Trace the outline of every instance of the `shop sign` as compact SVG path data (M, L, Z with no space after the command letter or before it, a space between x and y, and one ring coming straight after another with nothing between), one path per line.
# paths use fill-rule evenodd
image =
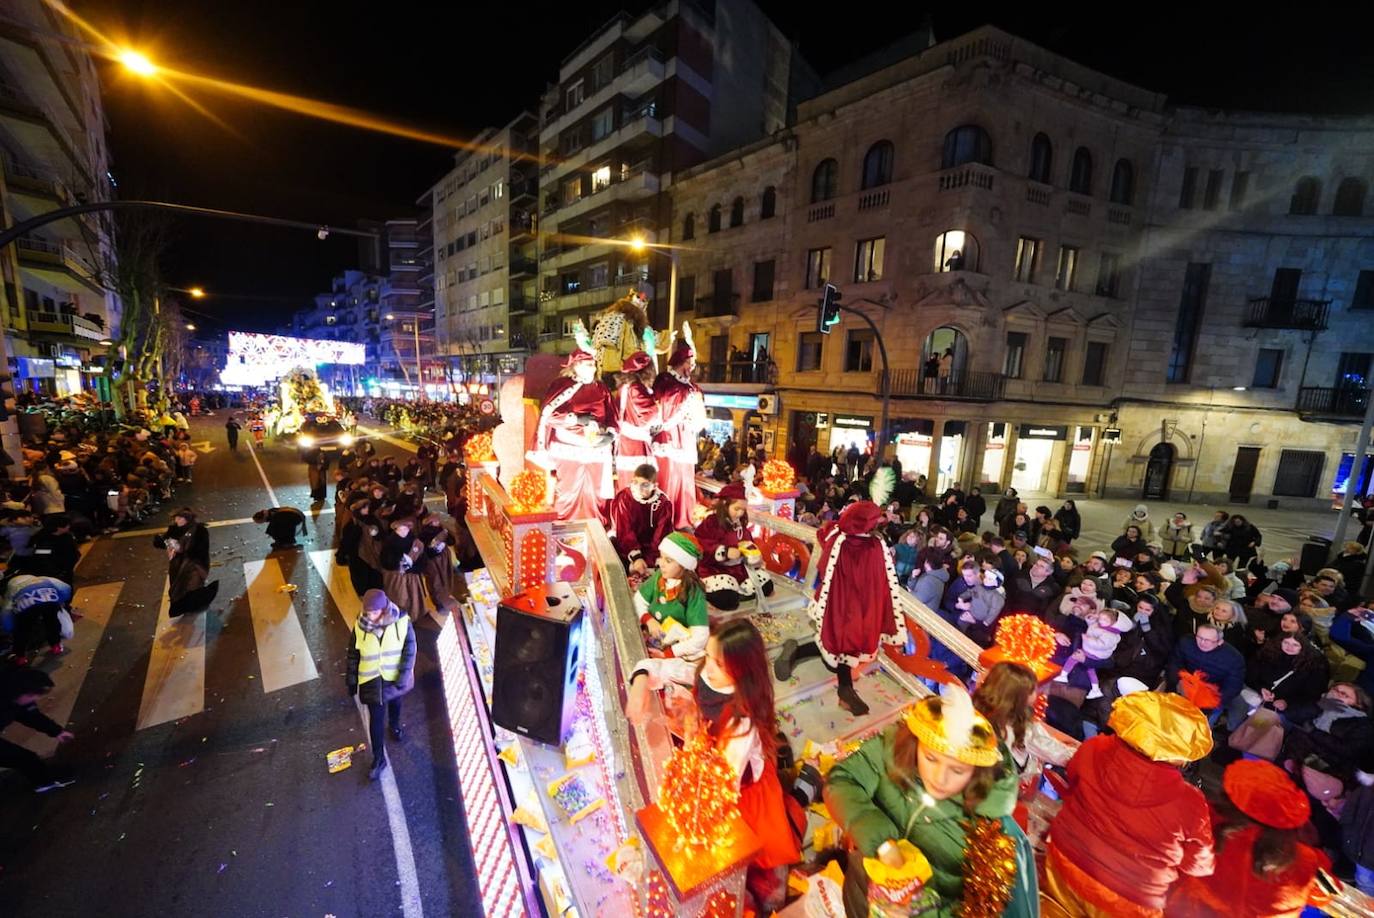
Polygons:
M1019 435L1021 439L1067 440L1068 436L1068 427L1063 425L1055 426L1027 424L1022 424L1019 428Z
M1120 428L1106 428L1103 432L1103 441L1113 443L1120 442L1122 438L1122 432Z
M78 368L82 365L79 356L75 355L62 354L55 357L55 362L57 366L72 368Z
M866 430L872 429L873 423L872 416L856 416L834 415L830 422L833 427Z
M758 410L759 404L758 395L738 395L715 393L704 393L704 399L706 407L715 407L744 410Z
M53 360L48 358L18 357L19 376L30 378L46 378L55 376L55 369Z

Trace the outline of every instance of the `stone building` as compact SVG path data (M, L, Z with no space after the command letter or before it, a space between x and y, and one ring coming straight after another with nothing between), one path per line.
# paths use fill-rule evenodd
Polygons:
M1168 107L1162 96L1097 73L991 27L952 40L860 62L800 106L790 129L672 176L672 221L659 238L678 246L680 306L694 319L717 436L754 428L774 452L800 458L809 450L873 444L883 411L882 350L886 352L890 443L906 470L926 475L938 489L955 482L1011 487L1032 498L1102 494L1207 499L1328 500L1353 415L1360 414L1374 336L1348 311L1369 308L1372 224L1363 214L1372 125L1351 120L1208 113ZM827 336L816 330L816 303L826 282L836 285L850 310ZM1232 483L1233 468L1249 465L1256 475Z

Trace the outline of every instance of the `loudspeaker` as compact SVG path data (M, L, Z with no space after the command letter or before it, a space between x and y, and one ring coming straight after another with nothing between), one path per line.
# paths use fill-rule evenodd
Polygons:
M550 745L560 745L571 727L581 655L583 611L580 599L570 585L562 582L538 586L503 600L498 607L493 678L492 719L499 726Z

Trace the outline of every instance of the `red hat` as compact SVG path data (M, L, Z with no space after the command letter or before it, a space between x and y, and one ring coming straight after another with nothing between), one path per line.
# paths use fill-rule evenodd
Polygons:
M651 358L644 351L637 351L624 360L621 367L622 371L628 373L636 373L641 371L650 366L652 362Z
M722 500L746 500L746 493L744 483L736 481L729 484L722 488L716 495L717 499Z
M839 519L839 527L843 533L854 535L870 533L885 521L885 514L882 508L870 500L860 500L852 503L841 512Z
M1295 829L1307 823L1312 813L1307 795L1295 785L1286 772L1270 762L1259 760L1240 760L1227 767L1223 775L1223 787L1228 797L1244 814L1264 825L1280 829Z
M676 366L686 361L686 360L695 358L695 351L691 344L684 337L679 337L676 342L669 356L668 363L669 366Z
M565 368L570 367L580 362L594 362L596 355L592 352L578 348L569 354L563 365Z

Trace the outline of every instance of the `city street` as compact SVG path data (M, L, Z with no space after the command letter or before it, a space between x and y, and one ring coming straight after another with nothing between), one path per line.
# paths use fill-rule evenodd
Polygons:
M108 915L402 916L474 914L475 881L449 743L450 730L434 657L435 623L421 622L415 690L405 698L405 739L388 744L394 782L368 783L369 752L358 753L349 769L329 774L326 753L367 740L364 720L344 685L345 655L358 602L344 576L332 578L333 503L311 509L305 471L289 442L250 453L246 431L236 453L228 450L220 417L192 421L201 456L193 476L145 527L93 542L79 565L76 605L84 614L65 658L35 660L58 687L40 706L77 735L53 760L74 773L74 786L35 795L18 772L1 771L0 912L12 916ZM166 558L151 539L182 504L193 506L210 526L212 578L220 581L219 599L208 613L170 621L165 615ZM248 517L276 503L310 512L310 527L300 550L269 552L270 541ZM4 735L46 754L53 741L14 724ZM401 452L392 444L378 442L379 455Z

